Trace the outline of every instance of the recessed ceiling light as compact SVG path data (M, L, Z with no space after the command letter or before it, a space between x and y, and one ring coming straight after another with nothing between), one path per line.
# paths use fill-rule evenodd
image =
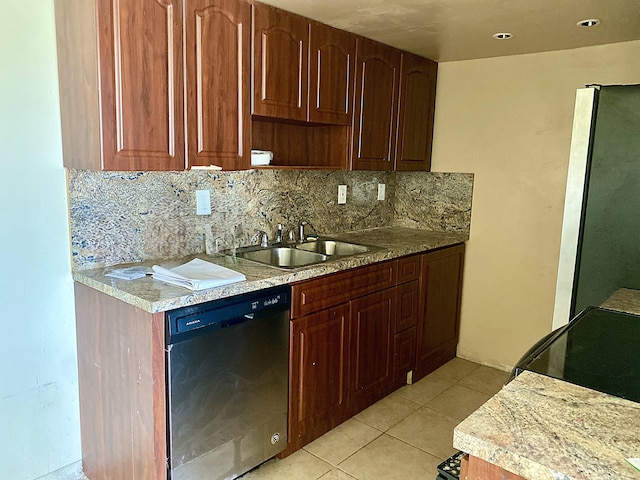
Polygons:
M493 35L493 38L500 40L505 40L509 39L513 37L513 34L506 32L500 32L502 33L497 33Z
M596 26L601 23L601 20L597 19L588 19L577 22L577 25L583 27L591 27Z

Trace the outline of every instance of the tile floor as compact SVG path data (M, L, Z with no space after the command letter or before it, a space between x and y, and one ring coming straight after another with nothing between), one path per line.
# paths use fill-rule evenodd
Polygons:
M415 384L403 387L283 460L273 459L242 476L241 480L390 480L435 479L437 465L457 451L452 446L453 428L501 388L508 378L508 373L456 358Z
M509 377L508 373L456 358L415 384L403 387L337 427L285 459L272 459L239 478L246 480L427 480L435 479L437 465L457 451L452 446L453 429L456 425L498 391ZM72 478L87 479L84 475Z

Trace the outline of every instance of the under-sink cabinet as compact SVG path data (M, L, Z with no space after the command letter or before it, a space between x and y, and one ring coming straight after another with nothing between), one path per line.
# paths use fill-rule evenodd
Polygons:
M291 337L290 336L289 445L283 455L290 454L407 383L411 371L416 380L455 357L459 324L459 311L464 243L423 254L412 255L292 284Z

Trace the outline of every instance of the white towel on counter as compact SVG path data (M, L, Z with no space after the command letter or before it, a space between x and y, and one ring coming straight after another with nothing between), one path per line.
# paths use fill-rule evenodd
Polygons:
M185 264L169 269L156 265L153 266L153 278L157 280L184 287L193 290L199 290L217 287L228 284L246 280L245 275L230 269L196 258Z

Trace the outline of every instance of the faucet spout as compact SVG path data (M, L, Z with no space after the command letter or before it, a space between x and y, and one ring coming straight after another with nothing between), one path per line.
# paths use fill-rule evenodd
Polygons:
M306 238L304 228L307 224L307 222L303 221L301 221L299 225L299 242L302 243L306 240Z

